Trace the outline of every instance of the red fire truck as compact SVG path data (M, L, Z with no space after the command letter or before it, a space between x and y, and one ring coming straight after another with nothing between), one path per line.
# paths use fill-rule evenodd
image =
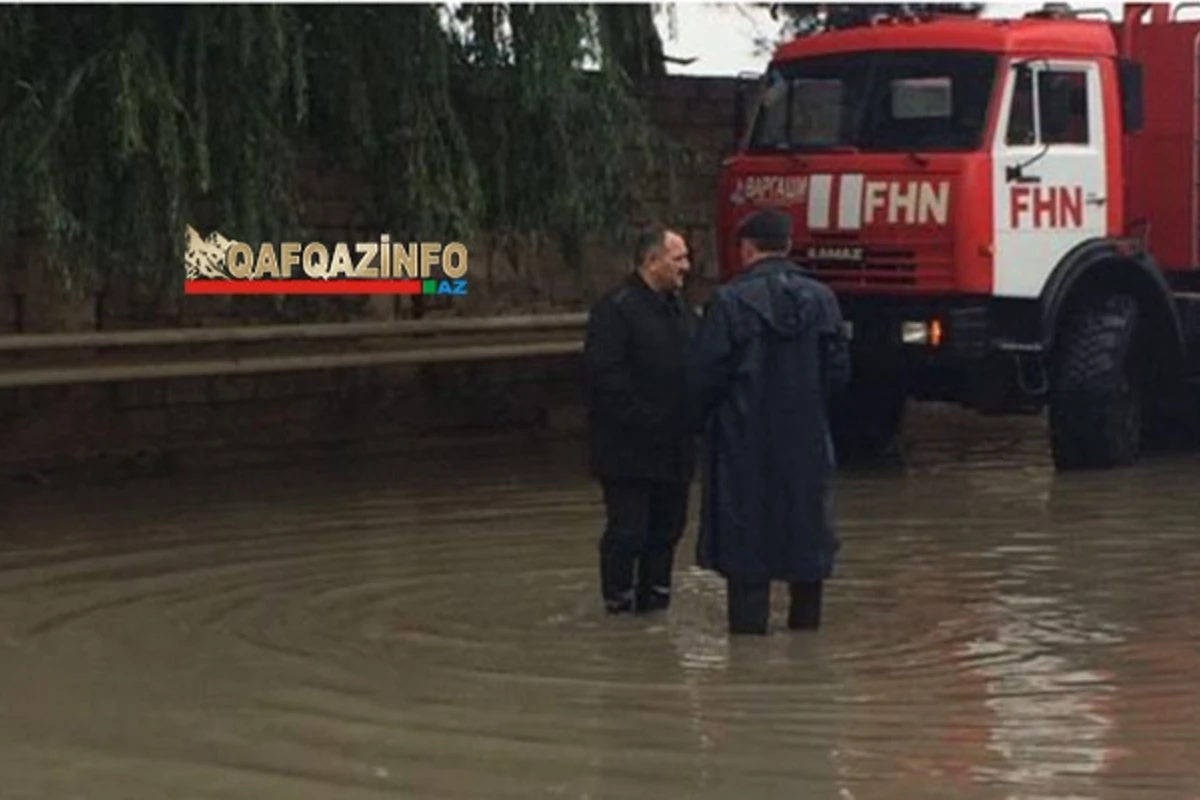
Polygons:
M1200 421L1194 382L1200 375L1200 22L1182 19L1165 4L1129 4L1121 20L1090 18L1053 5L1020 19L934 18L891 20L799 38L778 48L763 79L760 99L720 177L718 223L721 279L728 280L740 269L732 233L739 220L758 207L781 207L794 217L794 258L836 291L852 341L855 378L834 407L835 438L842 454L880 454L895 440L908 398L953 402L984 413L1038 413L1048 409L1051 451L1058 469L1108 468L1133 464L1148 445L1192 437Z

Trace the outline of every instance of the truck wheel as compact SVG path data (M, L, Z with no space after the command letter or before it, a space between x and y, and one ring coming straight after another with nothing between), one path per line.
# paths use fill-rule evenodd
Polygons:
M1127 295L1115 295L1087 304L1064 322L1055 351L1051 377L1050 426L1053 461L1059 470L1086 469L1106 469L1134 464L1138 457L1141 443L1142 413L1140 385L1134 370L1134 347L1138 317L1137 303Z
M906 391L902 385L893 385L876 382L860 382L852 378L850 386L834 401L830 416L832 436L839 461L848 464L855 462L877 460L889 453L901 428L907 399Z

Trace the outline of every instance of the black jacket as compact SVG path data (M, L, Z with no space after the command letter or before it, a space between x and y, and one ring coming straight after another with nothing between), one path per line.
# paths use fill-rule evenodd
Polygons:
M655 292L635 273L594 305L588 321L584 357L588 379L589 457L591 474L602 479L637 478L672 481L689 481L694 473L696 454L695 436L688 430L685 401L686 359L696 317L677 295Z

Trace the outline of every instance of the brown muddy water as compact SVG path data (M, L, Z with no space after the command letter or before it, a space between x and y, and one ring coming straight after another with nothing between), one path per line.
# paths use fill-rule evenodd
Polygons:
M602 514L599 493L583 473L578 443L490 445L394 458L99 485L5 487L0 519L0 797L72 800L387 798L500 800L504 798L907 799L1192 798L1200 796L1200 598L1200 456L1157 458L1132 471L1061 477L1047 464L1040 423L924 413L903 466L842 475L837 492L845 555L828 593L826 626L819 634L787 634L778 603L771 637L729 641L721 581L691 569L692 527L680 552L677 604L663 617L610 621L600 614L593 563Z

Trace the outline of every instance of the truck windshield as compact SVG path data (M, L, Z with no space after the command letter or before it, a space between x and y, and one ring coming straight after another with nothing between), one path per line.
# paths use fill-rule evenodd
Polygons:
M984 53L960 51L890 51L827 55L773 64L766 77L766 88L747 144L750 152L811 151L848 148L863 152L934 151L971 151L981 147L996 69L996 56Z

